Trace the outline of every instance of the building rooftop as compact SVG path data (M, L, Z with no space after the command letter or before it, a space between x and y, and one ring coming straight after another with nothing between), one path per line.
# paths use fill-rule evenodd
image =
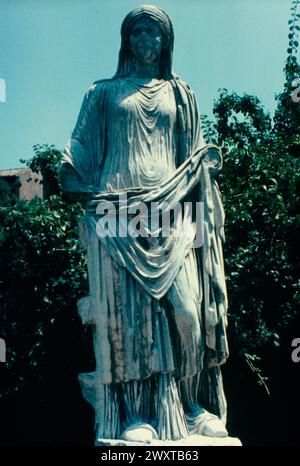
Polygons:
M31 172L31 169L27 167L23 168L18 168L12 169L0 170L0 176L6 177L7 176L19 176L28 172Z

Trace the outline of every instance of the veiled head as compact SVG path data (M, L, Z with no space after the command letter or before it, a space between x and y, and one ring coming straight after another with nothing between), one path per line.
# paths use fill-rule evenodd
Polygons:
M130 39L134 26L137 22L142 20L147 21L147 20L159 28L162 37L159 61L159 78L170 79L172 76L172 56L173 52L174 36L172 24L167 14L159 8L152 5L143 5L135 9L126 16L122 24L121 31L121 46L119 54L119 61L116 76L129 76L134 70L134 55L132 51Z

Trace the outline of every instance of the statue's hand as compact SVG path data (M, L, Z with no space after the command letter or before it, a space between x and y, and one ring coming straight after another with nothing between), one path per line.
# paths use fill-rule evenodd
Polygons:
M205 150L204 163L208 164L210 173L214 175L215 174L219 172L221 170L222 166L223 159L221 151L217 146L213 146L206 149Z
M63 191L71 192L76 193L94 193L98 189L85 183L72 166L68 164L64 163L61 167L59 171L59 181Z

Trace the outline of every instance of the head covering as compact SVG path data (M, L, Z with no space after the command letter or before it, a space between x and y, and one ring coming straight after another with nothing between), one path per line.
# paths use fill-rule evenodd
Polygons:
M134 59L130 49L129 38L133 25L137 20L143 17L146 17L154 21L160 28L163 38L163 45L160 59L159 78L163 78L168 79L172 78L172 59L174 39L173 26L167 14L161 9L152 5L142 5L129 13L125 18L122 24L121 31L121 46L119 54L119 58L117 72L115 76L129 76L134 69Z

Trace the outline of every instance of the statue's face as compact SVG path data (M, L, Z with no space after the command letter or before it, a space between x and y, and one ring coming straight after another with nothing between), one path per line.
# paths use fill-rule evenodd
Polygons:
M150 19L146 18L139 18L133 25L131 30L129 39L132 52L136 59L141 62L149 64L154 63L158 61L161 53L162 45L162 34L160 29L155 22Z

